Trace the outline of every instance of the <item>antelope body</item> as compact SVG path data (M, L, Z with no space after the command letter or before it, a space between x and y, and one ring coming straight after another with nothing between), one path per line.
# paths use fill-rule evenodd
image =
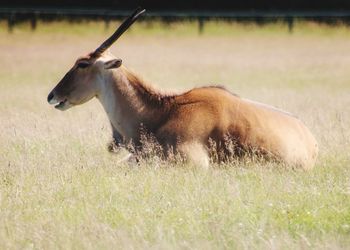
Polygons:
M295 117L290 114L267 105L241 98L220 87L208 87L196 88L182 94L174 95L165 95L146 83L122 65L122 61L111 54L107 49L137 18L143 11L138 10L123 23L119 29L96 50L87 56L78 59L73 67L50 93L48 97L49 104L57 104L56 108L62 110L84 103L94 97L98 98L105 110L111 123L114 140L118 145L132 141L137 146L141 145L141 132L145 130L154 136L166 154L171 149L183 155L188 160L200 165L208 166L209 162L208 149L214 141L215 149L221 157L220 162L230 155L240 157L246 153L251 153L271 159L275 159L292 166L299 166L305 169L313 168L316 159L318 150L316 140L305 125ZM234 151L230 150L227 144L228 140L234 142Z

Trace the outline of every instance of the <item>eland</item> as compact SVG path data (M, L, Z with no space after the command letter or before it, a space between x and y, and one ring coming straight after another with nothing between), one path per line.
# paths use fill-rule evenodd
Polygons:
M261 158L281 162L289 166L296 166L305 169L310 169L314 166L318 152L317 142L307 127L297 118L291 114L268 105L263 104L239 97L222 87L212 86L195 88L181 94L166 95L140 78L122 65L122 60L112 55L108 49L136 20L145 10L138 9L124 21L111 37L104 42L94 51L86 56L80 57L53 90L48 95L48 102L63 111L86 102L95 97L100 101L107 114L111 124L114 144L119 147L132 142L136 148L142 148L141 141L142 131L152 134L161 147L165 157L172 151L178 153L184 159L201 166L208 167L211 158L215 158L219 162L234 158L239 160L244 156ZM212 157L212 151L219 157Z

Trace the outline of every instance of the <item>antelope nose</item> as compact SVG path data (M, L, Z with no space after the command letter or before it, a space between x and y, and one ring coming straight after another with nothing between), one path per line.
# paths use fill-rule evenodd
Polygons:
M55 95L51 92L48 96L47 99L47 100L49 104L52 100L54 96Z

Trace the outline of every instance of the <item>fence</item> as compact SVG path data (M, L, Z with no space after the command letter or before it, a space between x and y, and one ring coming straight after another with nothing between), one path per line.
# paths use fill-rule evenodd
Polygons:
M172 22L186 20L194 20L198 21L198 29L200 33L204 31L205 22L209 20L220 20L241 22L245 22L249 21L261 24L278 20L285 22L290 32L293 32L294 20L311 20L331 24L335 24L341 22L350 25L350 11L291 11L277 11L273 12L269 11L230 11L226 12L206 11L148 11L144 18L145 21L158 19L164 22ZM8 31L11 32L16 24L23 22L30 22L32 30L36 29L38 20L49 21L60 20L65 19L70 21L93 20L101 20L105 21L107 25L112 20L119 20L124 18L130 14L130 11L99 9L80 9L48 8L0 8L0 19L7 20Z

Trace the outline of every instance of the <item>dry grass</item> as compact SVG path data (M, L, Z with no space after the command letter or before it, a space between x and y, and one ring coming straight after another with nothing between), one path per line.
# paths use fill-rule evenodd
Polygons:
M11 35L0 29L0 100L0 249L33 248L37 249L66 248L108 249L121 248L141 249L146 248L247 248L350 248L350 43L350 31L343 27L325 27L299 23L294 34L288 34L285 27L278 24L264 27L209 24L206 34L198 37L192 24L173 26L167 29L160 27L150 28L140 25L119 41L112 51L123 59L123 63L164 89L186 89L190 87L209 84L223 84L242 96L277 106L298 115L316 135L320 145L320 156L316 167L312 172L295 171L272 165L262 166L252 163L248 165L237 163L214 167L206 172L188 166L165 164L154 159L147 160L138 166L128 166L117 163L120 157L107 153L106 147L110 134L109 124L103 110L96 100L63 113L55 110L46 103L46 95L73 63L77 56L87 53L98 45L111 30L106 31L101 24L78 25L60 24L40 25L37 32L31 33L24 27L20 27Z

